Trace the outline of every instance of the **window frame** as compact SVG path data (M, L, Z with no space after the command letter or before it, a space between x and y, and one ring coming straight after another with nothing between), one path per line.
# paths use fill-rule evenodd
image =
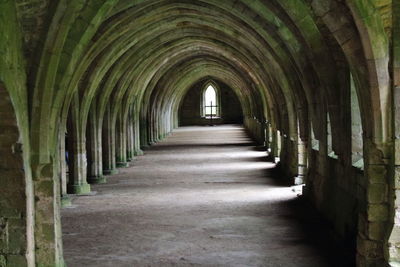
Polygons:
M201 106L200 104L201 117L207 119L216 119L221 118L221 108L220 93L220 89L216 82L210 80L206 82L205 82L202 88L201 95ZM214 89L216 97L216 104L215 102L216 109L215 116L207 116L206 111L206 92L209 86L210 86Z

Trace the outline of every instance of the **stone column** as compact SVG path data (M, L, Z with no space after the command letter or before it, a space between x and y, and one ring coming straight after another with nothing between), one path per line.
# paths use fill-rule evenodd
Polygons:
M75 194L85 194L90 192L90 186L87 182L87 169L86 146L86 136L82 136L79 127L76 114L73 106L71 112L70 116L68 120L68 145L69 167L69 171L68 192Z
M146 148L149 146L148 131L148 122L146 117L144 116L139 115L139 121L140 129L139 127L140 137L140 144L142 148Z
M71 143L69 151L69 157L70 161L69 166L69 173L68 192L75 194L85 194L90 192L90 186L87 182L87 172L86 149L86 144L85 140L81 140L75 136L71 136Z
M264 140L264 146L265 150L268 150L269 148L269 122L267 121L266 120L263 124Z
M275 162L275 158L277 155L277 147L278 149L277 142L277 131L273 129L271 125L270 126L270 150L269 154L268 159L269 160L273 162Z
M51 161L53 162L38 164L38 155L33 155L32 169L35 192L35 223L34 227L35 239L35 261L37 266L65 266L63 258L63 250L61 228L60 208L61 204L60 197L60 188L59 177L57 177L58 162ZM22 265L16 264L11 266L24 266ZM54 154L49 158L55 158Z
M134 159L135 151L135 143L134 124L134 116L133 111L134 113L133 105L131 105L129 109L127 120L128 127L127 128L127 141L128 139L127 146L127 159L128 161L132 161Z
M66 132L64 127L59 127L62 128L59 132L59 141L58 139L59 145L59 153L58 157L59 167L58 173L60 178L61 203L63 207L71 205L71 200L67 193L67 172L66 151L66 140L65 136Z
M88 169L87 167L88 175L88 182L91 184L98 184L105 183L106 179L103 174L102 161L102 156L101 133L101 127L99 122L99 118L97 118L97 109L96 100L93 100L90 110L88 118L87 127L87 147Z
M134 138L135 136L134 148L135 156L138 156L143 155L143 151L141 149L140 131L139 116L138 112L135 107L134 118Z
M150 146L156 143L157 130L156 119L154 118L154 114L153 112L149 112L148 118L147 131L147 137L148 143ZM149 107L153 108L156 108L156 105L152 105Z
M103 173L106 175L110 175L118 173L116 168L115 151L115 130L114 126L112 122L110 106L108 104L105 111L104 116L102 128L102 139L103 161Z
M116 134L115 132L116 138L116 166L119 167L128 167L129 165L127 161L127 149L126 151L127 146L126 123L124 120L122 112L118 112L116 123Z
M276 134L275 143L276 141L275 146L276 144L276 150L275 150L276 152L275 157L279 157L280 158L281 156L282 144L283 146L282 141L282 133L279 131L277 131Z
M386 244L386 238L390 215L388 201L388 187L387 180L390 175L388 168L382 155L388 155L386 149L382 146L378 146L374 144L369 140L364 140L365 153L364 178L360 185L358 194L365 197L359 206L358 226L357 247L357 262L358 266L385 266L385 255L384 248Z
M294 180L298 173L298 146L297 141L292 139L291 137L286 134L282 134L280 139L281 141L280 162L281 169L286 178L291 179L294 184Z
M394 262L393 267L400 262L400 1L393 1L393 35L392 33L393 41L393 78L394 112L393 117L395 118L394 148L394 180L390 194L391 200L392 210L391 220L393 217L393 228L388 242L389 256L389 261Z
M297 185L304 184L306 183L307 163L307 149L306 142L301 139L299 135L298 140L298 173L296 178L295 176L295 181L293 182Z

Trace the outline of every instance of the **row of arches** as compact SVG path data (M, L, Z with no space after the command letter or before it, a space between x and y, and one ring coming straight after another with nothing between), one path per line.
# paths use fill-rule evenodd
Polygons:
M0 1L1 41L0 89L10 96L0 111L13 130L2 126L1 147L6 163L21 150L14 169L0 165L1 173L15 172L16 186L1 176L2 187L0 221L4 233L22 233L17 242L20 248L8 247L0 252L0 258L10 266L16 261L28 266L63 266L60 213L61 199L67 192L81 194L90 193L90 183L105 182L104 175L111 174L142 153L142 148L161 140L179 125L179 106L189 89L197 82L207 77L223 82L235 92L243 109L244 125L256 141L265 146L272 158L279 158L284 174L297 183L305 183L305 193L333 224L336 231L357 240L357 261L360 266L379 266L398 259L396 231L397 206L395 199L397 192L397 96L399 69L398 29L398 2L384 1L379 4L371 0L277 1L158 0L56 1L52 3L32 0L32 6L39 5L42 12L35 27L27 22L35 15L19 1ZM23 195L17 215L5 212L13 194L13 186ZM343 209L344 202L350 203Z

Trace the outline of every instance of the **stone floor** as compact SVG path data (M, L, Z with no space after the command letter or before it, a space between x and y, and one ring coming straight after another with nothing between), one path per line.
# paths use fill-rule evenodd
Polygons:
M178 129L164 141L148 149L143 156L136 158L131 168L121 169L119 174L108 178L108 184L93 186L96 195L75 197L73 206L62 210L65 259L69 267L92 266L271 266L297 267L334 266L351 266L341 252L329 239L328 230L321 220L297 194L295 190L273 175L274 164L265 161L266 154L255 147L240 126L219 126L215 127L186 127Z

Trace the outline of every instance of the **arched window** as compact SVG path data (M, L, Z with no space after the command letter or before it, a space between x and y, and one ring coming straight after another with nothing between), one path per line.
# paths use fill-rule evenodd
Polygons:
M203 94L203 116L208 119L219 117L219 110L220 110L217 91L215 87L211 84L207 84Z
M352 161L354 166L362 169L364 168L363 153L363 135L361 115L358 96L356 91L356 87L354 79L350 73L351 104L351 128L352 136L351 134L352 142Z

